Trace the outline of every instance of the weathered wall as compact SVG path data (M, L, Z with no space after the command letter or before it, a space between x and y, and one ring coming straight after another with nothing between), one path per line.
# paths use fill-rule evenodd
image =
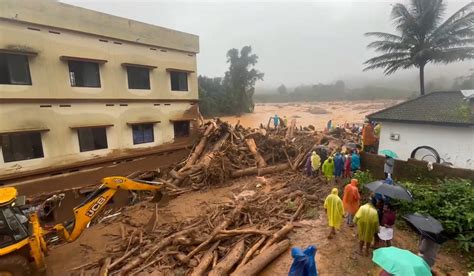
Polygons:
M54 0L2 0L0 3L0 18L3 18L20 22L28 22L45 26L55 26L78 32L94 34L104 37L109 37L126 41L137 42L148 45L152 45L189 52L199 53L199 40L198 36L140 22L103 13L67 4Z
M408 124L389 122L383 122L382 125L379 150L389 149L395 152L399 155L399 159L406 160L410 157L412 151L419 146L429 146L435 149L443 160L447 162L451 162L455 167L471 169L474 169L474 127L458 127L440 126L420 124ZM400 134L400 140L396 141L389 139L392 133Z
M0 85L0 99L20 98L98 99L198 99L198 90L196 72L196 56L192 54L171 50L164 52L157 50L150 50L150 47L132 43L115 44L114 41L102 42L96 36L68 31L62 31L58 34L50 33L55 28L43 28L38 31L28 29L29 24L19 24L12 22L2 21L0 25L0 49L23 49L38 53L37 57L29 57L30 70L32 85ZM68 65L67 61L60 60L60 56L69 56L107 60L107 63L99 65L100 69L101 88L86 87L72 87L70 83ZM129 63L156 66L158 67L150 71L150 90L128 89L128 83L126 69L120 64ZM195 71L188 76L188 91L171 91L170 75L165 68L171 68Z
M407 161L397 159L395 162L393 175L394 179L414 181L421 178L428 179L451 177L456 177L474 180L474 170L458 168L453 168L437 164L433 164L433 170L429 171L427 167L427 162L412 159L408 159ZM385 160L385 156L365 153L361 153L361 166L363 170L368 170L378 179L384 179L383 167Z
M115 106L107 106L103 103L74 103L67 107L60 107L59 104L54 104L50 107L42 107L38 104L2 104L0 111L0 126L7 129L50 129L41 133L44 157L35 159L4 163L0 147L0 176L48 167L51 168L87 160L130 154L134 151L149 149L167 143L174 142L174 133L173 124L169 120L183 118L184 110L197 110L195 105L188 103L171 103L167 105L161 104L157 106L152 103L130 103L126 106L121 106L117 103L110 102ZM70 128L82 125L113 125L106 128L108 149L80 152L77 130ZM147 121L161 121L154 125L154 142L133 145L132 127L126 123L141 122ZM186 116L191 117L192 113Z

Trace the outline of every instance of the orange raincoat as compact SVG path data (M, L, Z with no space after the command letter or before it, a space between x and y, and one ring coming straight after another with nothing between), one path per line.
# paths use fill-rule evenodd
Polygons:
M343 203L344 209L347 213L354 215L357 211L359 209L360 203L360 195L357 187L358 183L358 179L351 179L351 183L346 185L344 189L343 199Z

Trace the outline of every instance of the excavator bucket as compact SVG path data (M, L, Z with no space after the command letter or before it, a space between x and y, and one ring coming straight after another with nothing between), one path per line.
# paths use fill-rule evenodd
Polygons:
M168 194L165 189L161 189L163 190L156 191L153 198L152 198L151 202L158 203L158 204L160 207L165 206L168 204L170 199Z

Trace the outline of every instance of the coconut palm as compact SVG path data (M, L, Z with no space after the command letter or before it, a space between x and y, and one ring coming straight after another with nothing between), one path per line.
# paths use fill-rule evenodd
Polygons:
M394 34L379 32L369 32L364 35L380 39L369 44L367 48L373 48L377 52L384 53L379 56L370 59L365 62L366 67L363 71L379 68L385 68L384 73L388 75L393 73L400 69L415 67L419 69L420 87L420 93L424 96L424 68L427 63L449 63L474 58L474 30L473 26L474 20L474 3L471 2L463 7L443 22L442 18L445 10L445 5L442 0L411 0L410 5L406 6L400 3L393 6L391 16L399 34Z

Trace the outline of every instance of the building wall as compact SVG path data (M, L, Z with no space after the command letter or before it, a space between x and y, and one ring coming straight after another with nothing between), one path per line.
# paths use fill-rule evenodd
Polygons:
M400 160L407 160L410 156L412 151L419 146L429 146L435 149L443 160L447 162L451 162L455 167L471 169L474 169L474 127L458 127L442 126L419 124L408 124L389 122L382 122L379 150L388 149L392 150L397 153ZM390 139L390 134L400 134L399 142Z
M2 0L0 4L0 51L31 52L36 54L28 57L32 85L12 85L0 84L0 134L26 130L49 129L41 133L44 158L5 163L0 153L0 177L14 173L23 173L87 161L98 161L102 158L135 154L174 141L173 123L169 120L180 119L195 121L199 114L196 103L198 96L196 65L196 53L200 50L197 36L100 13L48 0L29 1L21 0ZM68 62L60 59L61 55L108 61L99 65L101 87L72 87L70 83ZM70 128L83 125L114 125L107 128L108 148L80 153L77 130ZM150 70L150 90L129 89L126 69L122 63L146 65L157 67ZM133 145L131 127L128 122L161 121L154 125L154 143ZM169 68L188 71L188 91L171 91Z

